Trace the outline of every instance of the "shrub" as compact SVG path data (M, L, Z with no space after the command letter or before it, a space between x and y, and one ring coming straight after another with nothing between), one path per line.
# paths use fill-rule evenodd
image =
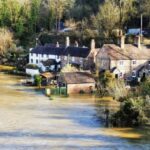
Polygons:
M127 97L128 93L128 91L125 84L124 80L114 80L113 84L109 87L108 88L108 93L117 100L122 101Z
M140 94L145 97L146 96L148 96L146 95L150 96L150 80L148 78L146 81L141 83L140 86Z
M27 63L26 68L31 69L39 69L37 65L33 64L28 64Z
M79 94L85 94L85 93L82 89L81 91L80 89Z
M39 75L35 75L34 78L35 85L39 87L40 88L41 87L42 77Z
M122 104L121 102L121 107L119 111L112 115L111 120L112 124L115 126L128 126L130 127L135 126L139 126L145 124L148 120L148 119L145 114L144 109L144 100L141 98L128 98L130 99L126 99Z

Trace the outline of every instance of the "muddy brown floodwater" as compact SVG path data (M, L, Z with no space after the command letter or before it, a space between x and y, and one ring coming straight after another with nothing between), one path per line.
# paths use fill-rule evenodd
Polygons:
M84 96L74 96L65 99L61 98L56 98L51 101L43 95L29 88L19 85L20 77L11 76L2 74L0 74L0 150L150 150L149 136L148 132L149 130L144 129L145 132L139 132L132 129L124 129L104 128L101 123L97 117L97 111L95 105L95 101L94 97Z

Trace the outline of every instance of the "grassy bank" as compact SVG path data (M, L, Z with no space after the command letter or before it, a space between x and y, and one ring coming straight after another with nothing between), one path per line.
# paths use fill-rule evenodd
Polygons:
M0 71L12 71L16 69L16 68L12 66L0 65Z

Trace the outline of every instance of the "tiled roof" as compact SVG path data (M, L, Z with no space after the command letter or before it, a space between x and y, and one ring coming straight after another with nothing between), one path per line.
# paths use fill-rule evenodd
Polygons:
M53 55L65 56L69 55L75 57L80 57L85 58L89 55L90 51L90 49L86 47L75 47L71 46L67 47L60 45L62 46L56 47L56 45L52 44L47 44L43 46L38 46L33 49L30 53L40 54Z
M147 47L142 45L140 50L137 46L130 44L125 44L125 48L123 49L122 49L118 46L114 44L105 44L101 49L98 54L97 56L100 55L107 54L110 59L115 60L129 60L127 59L134 60L145 60L150 59L150 48Z
M91 73L85 72L72 72L74 73L70 72L66 72L65 74L64 72L61 79L68 84L76 84L91 83L95 83L95 81Z
M41 77L48 78L53 78L54 76L55 75L49 72L46 72L39 75L43 76Z

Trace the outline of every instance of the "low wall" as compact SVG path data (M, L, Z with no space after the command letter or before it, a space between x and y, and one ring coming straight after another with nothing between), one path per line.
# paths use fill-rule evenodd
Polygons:
M95 83L85 83L83 84L68 84L67 87L67 94L78 94L82 91L86 93L91 93L91 91L95 90Z

